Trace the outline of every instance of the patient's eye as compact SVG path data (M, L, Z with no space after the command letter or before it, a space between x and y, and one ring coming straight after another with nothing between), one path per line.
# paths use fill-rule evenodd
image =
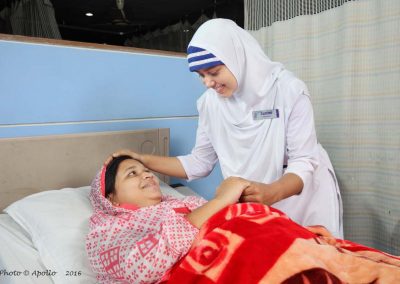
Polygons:
M137 172L136 174L136 171L132 171L128 173L128 176L136 176Z

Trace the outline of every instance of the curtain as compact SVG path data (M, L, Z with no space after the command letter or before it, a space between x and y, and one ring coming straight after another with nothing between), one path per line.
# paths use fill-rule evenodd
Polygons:
M181 21L175 24L168 26L161 30L157 30L148 32L141 36L135 36L130 39L126 41L124 45L129 46L152 49L167 50L167 51L186 52L187 46L191 39L194 33L200 25L209 19L205 14L203 14L192 24L187 20ZM213 17L216 17L215 12Z
M0 12L0 16L8 22L11 29L12 34L29 36L46 38L61 39L61 37L55 17L53 5L49 0L21 0L12 2L10 8L6 8Z
M329 153L340 184L344 207L344 228L345 238L394 254L400 255L400 4L399 0L324 1L320 0L277 1L271 0L245 0L245 26L261 44L265 51L272 60L279 61L305 81L310 90L314 109L318 139ZM273 20L268 19L273 14Z
M305 15L310 15L314 14L343 5L346 1L347 2L352 0L254 0L256 1L249 0L245 0L246 3L245 8L245 28L251 30L256 30L266 26L268 26L277 21L281 21L290 19L296 16Z

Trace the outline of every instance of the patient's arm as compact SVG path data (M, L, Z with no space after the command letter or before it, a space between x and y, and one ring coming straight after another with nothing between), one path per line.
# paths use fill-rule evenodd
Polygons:
M186 216L187 218L195 227L200 228L204 223L207 220L213 215L225 207L232 204L237 203L243 191L246 187L250 185L250 182L244 179L237 177L229 177L222 182L216 191L215 197L211 200L202 206L194 210Z

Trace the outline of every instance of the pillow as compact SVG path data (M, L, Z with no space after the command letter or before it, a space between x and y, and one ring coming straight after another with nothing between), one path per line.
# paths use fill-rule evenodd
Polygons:
M85 246L85 240L88 229L88 221L93 212L89 197L90 186L78 188L67 188L59 190L54 190L46 191L31 195L13 203L4 210L9 215L30 234L33 243L37 249L41 257L43 263L48 270L47 275L51 276L55 283L96 283L96 277L92 271L86 255Z
M186 196L184 195L178 191L167 184L160 180L159 179L160 187L161 191L163 195L167 195L172 196L178 198L182 198Z
M92 271L86 254L85 245L85 241L89 226L88 222L93 210L89 198L90 186L76 188L68 188L57 190L51 190L33 194L15 202L3 210L9 215L30 234L32 241L39 253L43 263L48 270L47 275L50 275L55 283L96 283L96 277ZM160 180L160 187L163 194L171 195L177 197L182 197L184 196Z

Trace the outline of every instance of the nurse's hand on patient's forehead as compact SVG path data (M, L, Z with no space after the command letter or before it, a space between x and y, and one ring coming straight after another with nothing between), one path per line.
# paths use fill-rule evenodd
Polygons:
M108 157L107 158L104 163L105 167L106 166L113 160L111 159L121 156L129 156L136 160L141 161L141 155L131 150L127 149L120 149L115 152Z

